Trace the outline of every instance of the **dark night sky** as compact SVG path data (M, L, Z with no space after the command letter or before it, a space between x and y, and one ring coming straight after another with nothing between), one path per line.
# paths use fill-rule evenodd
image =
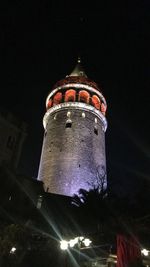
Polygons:
M77 57L80 53L86 74L103 88L103 93L106 98L108 106L107 116L108 122L108 129L106 133L106 144L108 176L112 179L120 179L118 183L125 183L129 189L137 177L141 179L149 179L150 167L150 127L149 122L150 108L149 97L150 99L149 62L150 37L149 32L149 1L129 1L132 3L110 1L98 1L99 5L81 2L47 1L31 1L15 0L8 4L8 0L0 4L0 52L1 76L0 83L1 89L0 106L6 108L20 118L28 123L28 137L25 148L22 163L22 167L25 172L33 177L37 176L38 167L42 143L43 133L42 119L45 111L45 99L55 82L63 78L72 71L76 63Z

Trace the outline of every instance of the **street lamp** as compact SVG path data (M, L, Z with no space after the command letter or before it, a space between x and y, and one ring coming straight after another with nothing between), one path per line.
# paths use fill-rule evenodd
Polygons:
M78 249L78 257L79 255L78 259L80 263L80 250L84 248L88 248L92 242L89 238L86 238L82 236L79 236L72 239L68 240L61 240L60 243L60 249L63 250L68 250L70 248L74 248L76 245ZM67 259L66 260L67 262Z
M147 249L143 248L141 251L141 252L144 256L148 256L149 255L149 251Z
M61 250L67 250L68 248L72 248L76 245L78 245L78 249L79 247L80 249L83 244L85 247L91 246L89 245L93 242L88 238L86 238L82 236L78 236L80 237L76 237L73 239L71 239L67 241L68 240L61 240L60 242L60 246Z
M86 247L89 247L92 241L90 239L86 238L83 240L83 242Z
M10 251L10 254L14 254L16 250L16 247L12 247Z
M68 241L64 240L61 240L60 242L60 246L61 250L67 250L68 248Z

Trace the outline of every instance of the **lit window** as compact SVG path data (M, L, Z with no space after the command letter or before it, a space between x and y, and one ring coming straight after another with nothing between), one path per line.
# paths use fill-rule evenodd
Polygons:
M65 94L65 102L75 102L76 96L76 91L72 89L68 90L67 90Z
M79 102L83 102L88 104L89 102L89 100L90 96L88 92L84 90L83 90L79 92L79 99L78 97Z
M46 109L47 107L47 109L51 108L52 104L52 99L49 99L47 105Z
M106 107L103 102L101 106L101 111L104 116L106 113Z
M62 93L61 92L57 92L53 99L53 105L56 105L62 102Z
M99 97L97 95L93 95L92 98L92 104L96 109L100 110L100 107L101 103Z

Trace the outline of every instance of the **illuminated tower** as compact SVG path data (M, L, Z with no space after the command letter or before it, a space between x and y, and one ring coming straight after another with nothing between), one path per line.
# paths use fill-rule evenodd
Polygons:
M104 188L107 186L106 173L105 140L105 133L107 126L107 122L105 117L106 107L106 102L98 85L87 77L82 67L79 58L78 62L72 73L56 83L49 94L46 100L46 112L43 121L45 131L38 175L38 180L43 181L44 185L44 190L51 193L70 196L78 192L80 188L88 190L99 183L98 179L103 179Z

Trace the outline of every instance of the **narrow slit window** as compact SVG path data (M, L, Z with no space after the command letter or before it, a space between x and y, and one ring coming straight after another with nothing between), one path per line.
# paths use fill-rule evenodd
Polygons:
M98 135L98 131L97 127L94 127L94 132L97 136Z

